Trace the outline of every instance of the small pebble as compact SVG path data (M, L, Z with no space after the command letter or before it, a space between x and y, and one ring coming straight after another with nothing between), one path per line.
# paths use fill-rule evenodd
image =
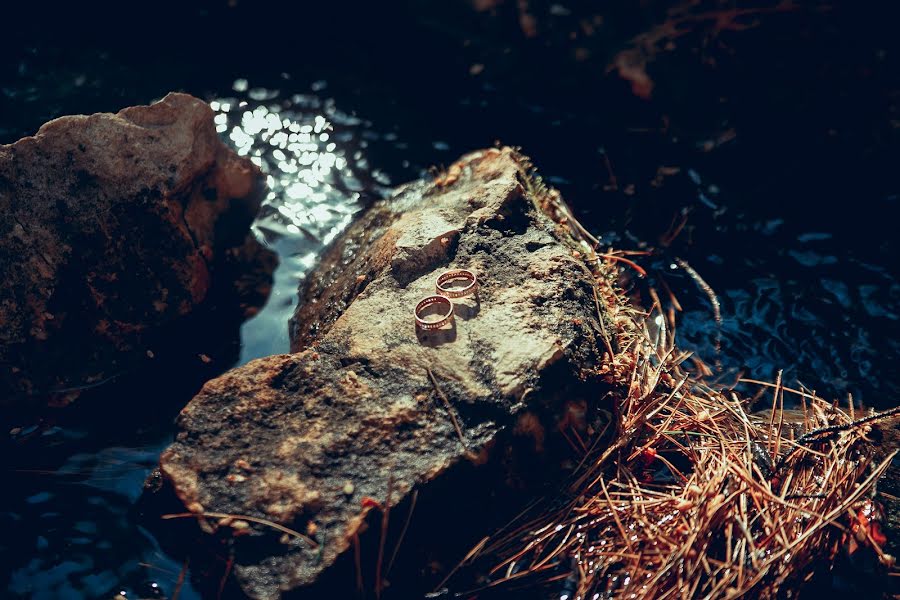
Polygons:
M343 487L343 493L348 496L352 496L355 490L355 488L352 482L350 481L346 481Z

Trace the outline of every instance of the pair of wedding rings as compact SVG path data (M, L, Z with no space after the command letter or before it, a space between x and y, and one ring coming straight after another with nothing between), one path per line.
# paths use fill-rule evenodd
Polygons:
M436 280L435 294L423 298L415 307L414 314L416 326L423 330L433 330L441 328L453 319L454 309L452 298L458 298L470 295L477 290L478 282L475 274L471 271L463 269L455 269L442 273ZM423 316L427 309L433 306L439 306L441 311L437 320L424 320ZM466 283L463 287L449 287L449 284L461 281Z

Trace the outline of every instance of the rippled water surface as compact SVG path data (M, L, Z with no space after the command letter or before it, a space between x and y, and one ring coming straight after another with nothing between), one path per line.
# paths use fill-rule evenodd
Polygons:
M107 445L99 438L109 431L96 431L91 423L75 423L57 426L17 428L12 437L30 445L60 447L59 464L47 469L18 467L13 470L17 491L10 510L0 515L14 537L30 549L8 558L15 567L10 575L9 590L14 596L40 598L93 597L99 592L131 597L163 597L179 588L181 599L198 596L188 580L181 577L182 563L162 552L152 534L143 528L137 505L146 479L173 435L170 423L155 427L134 439L132 445ZM310 94L283 94L277 90L250 86L245 78L234 81L229 95L210 99L218 132L241 156L248 156L264 173L268 190L252 230L258 241L279 255L271 295L260 311L241 325L235 366L260 357L289 351L287 322L297 304L297 287L324 249L350 222L367 201L384 194L390 181L387 175L370 165L366 157L370 143L399 144L395 135L378 133L369 121L341 112L327 96ZM67 450L87 443L87 451L69 454Z
M254 358L289 351L288 331L285 324L296 306L298 285L310 268L314 267L322 250L348 225L364 203L363 195L370 199L382 195L390 181L384 173L370 166L366 150L370 142L381 138L368 121L340 112L332 99L308 94L283 95L277 90L249 86L247 79L239 79L232 84L235 95L211 100L217 130L243 156L247 156L262 169L266 180L267 194L253 228L256 239L280 256L280 267L275 271L272 296L262 311L242 325L240 363ZM315 87L323 87L325 82L317 82Z
M295 309L297 284L314 266L322 250L366 204L396 185L496 140L521 145L550 183L558 187L589 228L607 245L652 253L637 259L647 277L632 276L632 291L644 302L650 286L680 305L678 334L682 347L696 351L721 381L730 384L740 375L770 381L783 369L785 380L861 406L896 406L900 384L894 367L900 359L900 276L895 232L900 188L896 182L898 98L896 38L881 31L879 21L853 11L773 14L713 36L703 21L693 22L656 56L643 55L654 87L648 99L643 88L617 75L618 50L634 50L634 36L653 34L666 13L643 14L637 21L581 18L578 7L554 2L535 15L541 25L535 38L509 2L482 13L413 4L410 13L363 11L344 29L320 25L342 17L324 8L284 36L238 28L263 13L244 7L188 17L192 28L165 48L127 52L121 39L72 51L51 44L24 44L4 62L0 105L16 107L15 113L0 111L0 143L33 132L41 122L60 114L113 109L158 98L171 89L184 89L209 100L222 138L263 168L269 191L253 233L281 258L269 302L236 333L222 330L186 358L177 353L148 367L146 378L29 425L14 426L5 443L6 492L0 505L0 581L15 598L169 597L179 588L181 600L198 597L190 576L180 578L185 559L159 547L138 502L144 481L173 434L172 419L205 379L254 358L288 350L287 319ZM239 29L253 52L202 53ZM721 323L715 321L712 300L684 266L690 266L714 292L721 309ZM266 15L300 18L283 7ZM199 350L213 358L209 364L195 360Z

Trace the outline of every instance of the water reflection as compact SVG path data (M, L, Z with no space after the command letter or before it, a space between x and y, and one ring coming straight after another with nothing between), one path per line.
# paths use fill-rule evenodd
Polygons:
M269 301L259 313L244 324L241 330L242 345L240 362L289 350L287 322L295 306L298 285L317 261L320 253L349 223L365 202L363 195L378 196L391 183L386 175L370 166L366 158L366 149L370 141L381 137L371 129L371 123L338 110L333 101L313 95L284 95L277 90L251 86L246 79L237 79L232 86L236 96L213 99L209 104L214 111L217 131L226 138L240 155L249 157L264 173L269 191L253 228L258 240L275 251L280 259ZM315 87L322 91L325 82L318 82Z
M144 598L164 597L163 590L172 591L177 580L181 565L161 552L153 537L136 524L133 506L141 492L144 479L158 461L158 448L116 446L94 453L74 454L57 470L18 472L14 478L20 495L0 515L5 539L22 543L3 562L11 571L7 592L8 597L38 599L117 597ZM194 591L188 582L183 585L184 597L195 597Z
M142 527L138 502L145 480L158 463L159 455L172 440L171 419L198 386L160 382L146 384L127 399L134 407L116 426L102 415L57 427L20 429L12 435L12 453L0 457L0 464L9 461L10 485L17 491L0 502L0 528L5 532L0 557L7 573L0 572L0 584L6 588L6 597L43 599L72 598L171 598L177 589L180 600L199 598L189 576L182 577L183 562L164 553L155 537ZM198 369L223 370L237 357L236 364L289 350L288 321L296 303L298 285L316 263L323 248L337 236L368 201L382 194L391 181L366 161L370 144L400 145L395 135L377 133L370 122L340 111L333 101L314 95L284 95L276 90L250 86L248 80L236 80L231 95L210 100L218 133L238 152L258 165L266 177L267 195L252 229L258 240L278 254L280 262L267 304L240 328L241 353L226 351L209 365L197 360ZM41 450L26 457L17 442L36 436L29 447ZM159 406L159 396L172 397L164 407ZM324 82L313 86L324 91Z
M654 255L638 260L650 276L634 285L645 304L651 304L646 290L653 285L669 306L665 292L671 289L683 310L678 313L677 336L680 348L694 352L711 366L720 364L713 377L729 385L740 375L773 382L782 370L784 381L808 387L825 397L846 402L851 395L858 406L881 408L893 407L900 385L889 373L888 365L900 355L900 317L897 313L900 286L894 268L874 264L846 241L857 232L809 230L801 219L763 219L742 208L735 193L725 194L715 191L713 204L705 194L713 184L705 184L694 169L684 169L652 194L624 202L612 214L612 229L601 231L604 242L625 248L653 248ZM717 328L708 297L676 262L682 257L709 283L721 304L722 324ZM691 215L681 235L663 245L657 241L679 214ZM691 202L672 197L687 188L695 197ZM744 386L742 390L752 396L759 388ZM640 215L634 218L635 207L640 207Z
M601 139L585 114L520 105L504 97L458 101L480 135L452 137L463 116L435 134L408 127L409 149L383 122L380 129L352 114L345 114L321 94L328 89L323 81L313 85L314 94L291 95L238 79L229 94L210 100L219 134L264 171L270 189L253 231L281 260L268 304L242 327L239 363L289 349L287 320L295 307L297 283L313 268L324 246L343 230L369 198L377 196L391 182L368 162L386 165L396 182L418 175L406 160L414 158L426 164L444 162L489 141L482 134L515 127L523 144L552 184L559 186L578 214L605 243L628 249L656 247L659 253L638 260L650 275L646 281L662 292L668 285L681 303L677 334L681 345L714 364L717 338L721 339L721 363L727 376L744 369L753 378L772 380L782 368L787 382L799 380L827 397L846 398L847 392L868 405L893 403L900 389L891 369L900 354L900 289L889 243L881 261L871 250L860 256L864 233L847 228L841 219L822 219L808 227L802 204L792 205L791 191L760 197L743 179L712 159L637 129L615 144L592 155L579 138ZM16 491L5 498L0 513L5 545L0 542L0 560L9 572L0 574L10 596L24 598L110 598L124 591L131 598L173 594L182 564L161 552L155 539L140 527L134 504L142 482L171 438L172 411L155 423L115 423L120 432L112 434L95 424L83 429L94 441L82 449L72 430L46 430L34 461L39 472L21 473L23 458L7 483ZM715 290L723 308L721 333L715 326L708 299L674 259L685 258ZM659 239L681 216L690 217L682 233L663 247ZM128 398L133 404L151 406L159 399L148 393L146 398ZM186 600L198 597L186 579L179 598ZM616 166L618 186L610 184L609 160ZM189 401L189 395L170 400L175 405ZM174 394L161 383L159 394ZM592 135L572 135L583 129Z

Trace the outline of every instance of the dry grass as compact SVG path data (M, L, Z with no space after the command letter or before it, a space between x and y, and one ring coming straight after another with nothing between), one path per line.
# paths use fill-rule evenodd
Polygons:
M785 388L780 381L760 388L773 396L772 410L764 416L748 413L748 403L729 390L714 389L683 366L689 355L678 351L674 343L674 317L656 302L648 314L632 307L617 287L614 264L628 266L620 253L596 254L597 243L576 221L557 193L533 178L528 184L538 206L561 226L596 276L598 311L610 325L609 353L598 373L612 388L615 433L602 440L600 432L585 440L578 470L553 510L534 511L474 550L480 558L494 560L487 587L549 584L570 592L571 598L727 598L745 595L765 598L791 595L847 543L870 547L886 565L894 561L880 549L884 538L870 520L877 509L871 499L874 484L892 458L875 463L873 445L866 437L872 422L884 414L855 420L855 415L809 392ZM792 423L787 422L783 394L797 393L803 406Z

